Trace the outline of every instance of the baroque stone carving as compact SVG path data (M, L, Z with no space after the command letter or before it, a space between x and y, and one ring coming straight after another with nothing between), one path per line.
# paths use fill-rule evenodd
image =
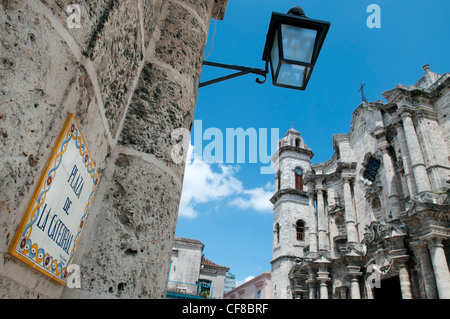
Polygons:
M373 197L382 191L382 188L381 183L378 179L374 182L370 184L366 184L366 189L365 198L369 199Z
M362 242L366 244L381 244L383 240L386 240L387 238L406 235L408 230L407 225L397 219L390 221L387 223L383 221L374 221L369 225L365 227L364 238Z

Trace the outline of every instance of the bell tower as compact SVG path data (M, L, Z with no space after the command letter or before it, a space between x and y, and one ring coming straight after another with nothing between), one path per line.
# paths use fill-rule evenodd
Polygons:
M303 184L303 178L305 173L311 170L311 160L314 155L305 143L299 132L291 127L283 138L279 140L278 149L272 160L275 165L275 193L271 199L274 206L273 211L273 242L272 273L272 299L291 299L293 296L289 274L296 262L297 258L303 257L304 248L308 246L308 231L310 215L307 186Z

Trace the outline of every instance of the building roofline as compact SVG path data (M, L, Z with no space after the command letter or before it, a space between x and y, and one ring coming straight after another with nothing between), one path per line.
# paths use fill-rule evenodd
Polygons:
M271 279L271 271L267 271L238 286L232 290L226 293L224 296L230 295L242 289L246 286L248 286L260 280L264 277L270 277Z
M200 240L199 240L187 238L180 237L176 237L175 236L173 245L174 244L177 242L181 244L181 243L190 245L194 245L201 246L201 247L203 251L204 245Z
M220 268L227 269L229 270L230 268L226 266L219 265L215 263L203 256L202 255L201 265L208 266L206 267Z

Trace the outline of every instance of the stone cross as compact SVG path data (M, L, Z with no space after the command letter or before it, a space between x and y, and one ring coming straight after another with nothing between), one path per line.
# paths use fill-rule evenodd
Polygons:
M367 100L364 93L364 85L365 87L366 83L363 84L362 82L360 85L360 90L359 88L358 92L361 92L361 98L363 102L367 102Z

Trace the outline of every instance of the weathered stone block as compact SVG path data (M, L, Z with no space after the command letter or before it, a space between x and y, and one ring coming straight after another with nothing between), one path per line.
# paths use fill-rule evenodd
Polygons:
M114 4L118 2L117 0L87 0L89 1L82 0L78 1L66 0L40 0L52 13L68 31L78 44L83 52L88 53L90 45L92 46L96 42L96 38L101 30L103 29L105 21L108 19L109 11ZM67 12L67 7L71 4L78 4L80 8L80 18L81 28L69 28L67 25L67 19L73 12Z
M156 46L155 53L157 58L169 64L181 74L189 76L194 80L198 77L201 72L204 48L206 44L207 30L204 30L196 17L189 11L179 4L171 3L168 9L168 13L166 19L162 22L161 29L161 36Z
M142 12L144 31L145 29L144 36L144 44L145 48L148 48L156 27L162 11L163 5L166 1L162 0L142 0Z
M209 24L209 20L211 16L211 12L214 6L214 3L210 1L206 0L200 0L202 1L196 0L180 0L180 4L181 3L185 4L193 9L205 22L205 23Z
M0 134L0 191L2 195L0 199L0 211L12 213L33 190L31 186L37 182L38 176L44 166L55 137L59 132L58 119L60 111L57 106L64 98L65 91L75 72L75 62L67 48L54 31L48 20L39 14L33 12L26 3L16 2L9 2L6 6L6 10L0 10L0 51L1 55L0 62ZM7 236L1 236L1 241L7 245L12 238L13 232L9 227ZM11 225L17 225L11 221L9 216L1 216L0 223ZM22 214L18 211L15 221L20 220Z
M174 144L171 139L171 134L174 129L182 127L189 129L193 119L194 105L194 101L180 84L171 78L172 74L150 63L146 63L141 73L139 82L137 86L130 104L119 142L123 145L131 147L136 150L150 154L165 162L167 166L174 168L181 176L185 165L179 165L175 164L171 157L171 151Z
M97 74L105 110L105 115L108 121L112 136L115 137L125 110L134 79L136 77L139 64L143 57L141 35L137 2L132 0L127 1L122 1L111 6L107 19L97 37L95 44L91 43L88 52L89 57L93 60Z
M163 298L165 291L171 253L171 248L178 211L179 197L171 194L178 194L181 190L172 177L161 171L153 165L133 156L119 154L115 161L115 170L110 180L105 180L98 192L106 192L98 214L88 222L86 231L92 234L93 238L87 238L82 242L78 252L79 261L74 260L82 266L82 290L113 297L132 298Z

